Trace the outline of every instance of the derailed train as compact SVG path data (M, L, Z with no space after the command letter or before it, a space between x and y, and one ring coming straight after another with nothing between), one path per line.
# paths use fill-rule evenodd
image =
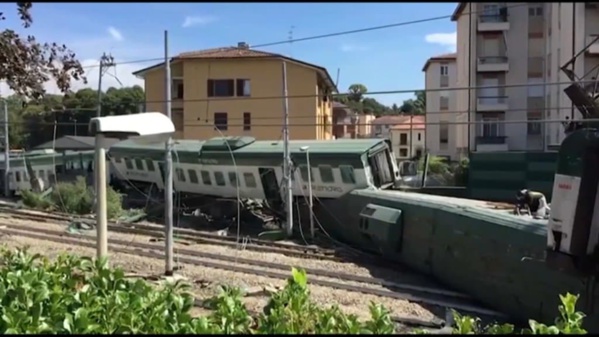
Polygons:
M401 178L388 142L380 139L305 141L291 141L291 156L298 173L294 175L294 197L305 198L308 181L307 164L309 159L315 198L314 214L329 234L366 251L374 252L436 278L457 290L467 293L494 308L523 320L532 318L550 322L557 314L558 295L567 292L581 294L581 307L588 316L585 326L593 332L599 332L599 307L594 304L599 295L595 289L595 273L591 276L561 273L562 266L548 266L546 256L548 221L512 215L511 211L483 201L454 198L393 190ZM249 137L213 139L205 142L191 141L177 141L174 153L174 185L176 191L237 199L237 185L240 198L266 199L275 206L282 201L282 142L254 141ZM108 153L111 164L111 182L129 181L139 188L163 187L163 146L144 146L125 141L112 146ZM583 130L568 137L569 145L560 149L560 175L583 176L594 188L588 194L596 193L598 180L594 171L575 163L588 161L580 151L592 136L599 139L596 132ZM576 208L585 205L587 213L568 213L559 220L578 226L595 223L594 202L567 204ZM57 155L53 160L70 169L93 168L91 153ZM45 161L39 156L33 156L21 162L30 162L31 170L13 165L22 174L37 170L35 163ZM560 189L573 185L561 178L555 182L558 189L553 195L566 196ZM565 200L553 198L552 210L565 209L558 204L572 203L569 197ZM581 247L580 229L577 241L569 247Z
M257 141L251 137L223 137L206 141L176 140L173 149L173 184L176 192L224 198L263 199L274 205L282 203L281 191L283 155L283 142ZM296 172L293 176L293 196L305 197L310 175L314 198L337 198L355 189L367 188L384 189L395 185L400 178L399 171L387 139L342 139L330 141L319 141L311 140L290 142L290 155ZM129 141L122 141L111 146L107 154L110 164L106 172L111 184L131 184L148 192L152 186L158 191L164 189L164 149L162 145L142 145ZM21 156L11 159L10 190L16 192L23 189L31 189L30 177L35 177L47 185L53 183L56 173L89 174L93 172L93 151L85 151Z

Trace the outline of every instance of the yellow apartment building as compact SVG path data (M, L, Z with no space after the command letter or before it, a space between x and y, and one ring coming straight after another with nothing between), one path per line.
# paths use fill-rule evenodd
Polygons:
M249 136L264 140L281 139L284 116L284 94L283 63L286 63L290 139L316 139L321 140L332 139L332 94L337 92L334 82L325 68L277 54L250 49L246 43L240 43L235 47L227 47L182 53L171 59L172 118L177 130L175 138L184 139L206 139L223 135L232 136ZM165 73L164 62L133 73L145 81L146 111L165 111Z

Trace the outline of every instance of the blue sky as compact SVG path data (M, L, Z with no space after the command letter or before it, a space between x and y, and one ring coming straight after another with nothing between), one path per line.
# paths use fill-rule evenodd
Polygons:
M268 3L221 3L150 4L138 3L63 3L43 4L35 3L33 7L34 25L26 31L42 41L53 41L65 44L74 50L84 65L95 65L102 52L111 52L117 61L131 61L163 57L163 30L169 30L170 53L233 45L241 41L254 45L287 40L293 25L293 37L298 38L447 15L451 15L457 3ZM344 92L351 83L363 83L371 91L414 89L424 88L423 64L429 57L455 50L455 24L448 19L367 32L262 48L263 50L280 53L326 67L333 78L340 68L339 88ZM130 72L157 62L118 65L111 73L116 75L104 77L106 86L141 84ZM14 3L2 3L0 9L7 17L6 26L23 31L18 23ZM412 95L375 95L384 104L400 103ZM97 68L87 68L90 85L97 86Z

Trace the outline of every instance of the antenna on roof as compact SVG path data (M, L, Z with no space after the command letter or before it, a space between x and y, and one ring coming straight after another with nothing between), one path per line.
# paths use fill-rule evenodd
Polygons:
M290 58L292 55L292 51L293 35L295 27L295 26L292 25L290 28L290 30L288 32L288 39L290 47Z
M340 68L338 68L337 71L336 79L335 84L336 89L338 86L340 74Z

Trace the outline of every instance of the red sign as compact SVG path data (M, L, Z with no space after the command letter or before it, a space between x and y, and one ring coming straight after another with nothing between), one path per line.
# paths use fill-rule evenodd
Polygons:
M571 190L572 188L573 187L569 184L563 183L559 183L558 186L558 188L567 190Z

